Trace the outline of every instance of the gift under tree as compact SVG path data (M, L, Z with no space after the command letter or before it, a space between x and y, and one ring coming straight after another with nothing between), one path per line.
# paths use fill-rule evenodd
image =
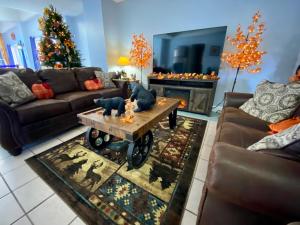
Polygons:
M39 52L39 57L42 65L55 68L59 68L68 67L68 68L75 67L80 67L81 63L80 56L75 44L72 39L71 34L68 28L68 25L63 21L63 17L56 10L52 5L44 9L43 16L39 20L39 29L42 31L43 35L39 44L40 51Z

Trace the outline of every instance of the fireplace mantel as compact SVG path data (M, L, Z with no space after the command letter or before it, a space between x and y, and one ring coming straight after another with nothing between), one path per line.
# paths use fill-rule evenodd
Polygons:
M158 96L161 96L178 98L183 101L188 101L186 106L181 109L181 110L198 113L209 115L211 112L215 94L217 84L218 80L202 80L198 79L193 80L173 79L166 79L148 78L149 89L153 89L156 90ZM182 95L180 94L180 90L182 90ZM188 100L186 99L188 95ZM186 93L189 92L189 94Z

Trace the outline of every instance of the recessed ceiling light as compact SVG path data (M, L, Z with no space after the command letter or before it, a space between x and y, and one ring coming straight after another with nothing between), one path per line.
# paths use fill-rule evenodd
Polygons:
M125 1L123 0L113 0L114 2L119 3Z

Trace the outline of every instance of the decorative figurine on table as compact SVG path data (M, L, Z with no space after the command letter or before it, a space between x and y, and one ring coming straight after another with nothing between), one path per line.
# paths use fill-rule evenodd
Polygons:
M125 116L121 118L121 121L127 123L133 123L134 117L134 109L135 105L133 101L132 103L129 99L127 101L126 99L125 111L126 109L125 114Z
M125 113L125 101L123 98L119 97L113 97L115 98L111 98L103 99L105 98L94 99L95 104L100 107L102 107L106 110L103 112L103 116L110 116L111 114L111 110L114 109L118 110L115 116L118 117Z
M133 111L135 112L139 112L147 110L151 108L152 108L156 101L156 91L152 89L149 90L149 91L145 89L142 85L138 84L132 84L132 94L130 98L131 102L132 102L135 100L137 100L137 104L138 108Z

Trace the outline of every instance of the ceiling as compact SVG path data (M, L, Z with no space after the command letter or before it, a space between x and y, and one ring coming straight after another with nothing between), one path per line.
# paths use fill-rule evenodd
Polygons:
M113 0L114 2L119 3L124 1L126 0Z
M9 29L15 26L17 22L23 21L28 19L36 15L41 15L43 11L44 7L49 6L47 5L53 4L58 11L65 15L71 16L75 16L79 14L83 11L83 0L13 0L7 1L9 0L0 0L0 32L4 32Z

